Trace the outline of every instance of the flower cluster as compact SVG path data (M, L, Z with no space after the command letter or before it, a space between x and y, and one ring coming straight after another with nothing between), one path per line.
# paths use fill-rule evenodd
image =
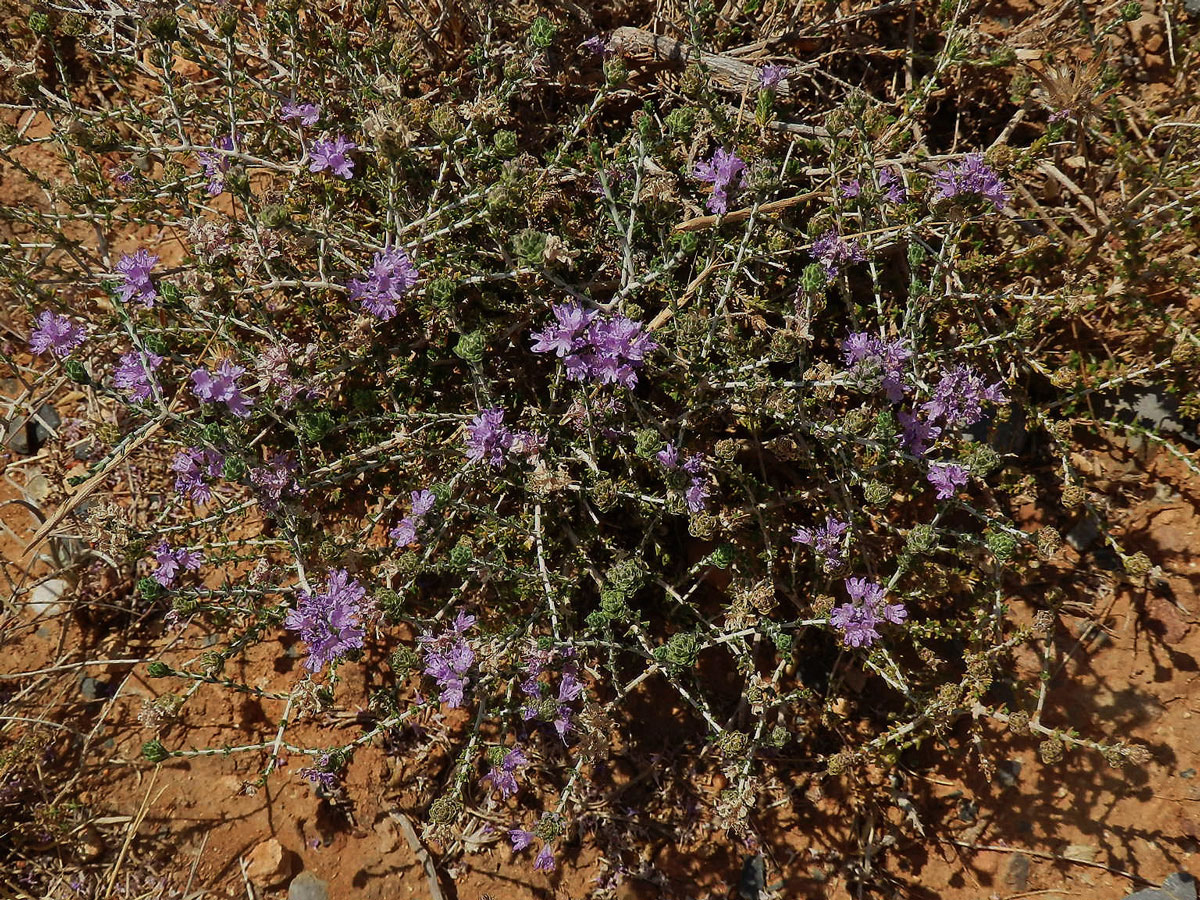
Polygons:
M759 71L759 83L761 88L765 90L775 90L787 76L789 71L787 67L771 64L766 64Z
M396 303L415 285L419 274L406 252L400 248L386 248L375 253L372 263L364 278L354 279L348 284L350 299L359 301L364 310L385 321L395 316L397 311Z
M744 186L746 163L734 154L722 148L718 148L709 162L699 161L695 167L695 175L699 180L713 184L713 192L707 203L707 207L713 214L724 215L728 210L729 193L731 189L737 189Z
M799 527L792 537L792 541L812 548L827 569L837 569L844 561L845 535L849 528L849 524L829 514L824 525L817 528Z
M684 494L686 503L690 512L695 513L705 510L708 494L708 480L704 457L700 454L693 454L680 465L678 452L673 443L668 443L664 449L657 452L656 457L661 464L668 469L682 469L689 477L689 482Z
M831 279L836 277L843 265L852 262L860 262L866 259L865 253L858 241L846 241L834 229L830 229L813 241L810 250L812 257L819 262L827 277Z
M945 428L964 428L975 424L983 417L982 405L985 401L997 404L1003 403L1006 399L1001 381L988 386L979 372L966 365L958 365L945 370L934 390L932 399L922 405L926 420L931 424L941 423Z
M152 577L163 587L168 588L173 585L181 570L191 571L198 569L203 562L204 556L200 550L189 550L182 548L172 549L165 539L161 539L152 549L157 567Z
M126 302L135 299L148 309L153 306L158 293L150 277L151 270L159 260L158 255L153 255L143 248L138 250L133 254L123 254L117 264L116 269L124 278L116 290L122 301Z
M546 813L533 831L516 828L510 829L507 833L514 852L519 852L527 848L537 839L543 842L534 862L535 871L553 872L556 866L552 846L543 834L548 834L553 827L552 816Z
M415 543L417 530L423 519L434 507L436 499L432 492L423 489L410 492L411 506L410 515L402 519L398 525L389 532L389 536L399 548Z
M603 318L598 311L586 311L577 303L554 305L551 311L557 323L532 334L534 353L553 353L563 360L569 380L619 384L632 390L637 384L637 371L644 363L646 355L658 347L643 331L643 324L620 315Z
M175 490L182 495L186 496L199 503L208 503L213 495L208 481L222 476L225 459L223 454L213 449L192 447L179 452L172 461L170 468L176 473Z
M332 140L318 140L313 143L310 154L311 158L309 170L315 173L327 170L348 181L353 177L353 160L347 155L358 146L343 135L338 135Z
M309 645L309 656L305 668L316 673L349 651L363 647L365 632L362 622L365 589L342 568L329 571L325 589L315 594L300 590L296 607L289 612L284 622L285 628L299 633L302 640Z
M968 471L963 466L953 463L935 463L930 466L927 476L927 480L936 490L936 499L951 499L955 494L958 487L965 486L968 482Z
M541 447L541 440L531 432L523 430L513 431L504 423L505 409L496 407L481 410L466 429L467 458L473 462L485 462L496 469L502 467L509 453L521 453L536 457Z
M878 584L862 578L848 578L844 583L852 601L835 608L830 615L830 624L842 633L844 645L851 647L870 646L881 637L875 627L885 621L901 625L907 618L907 612L903 604L885 604L885 588Z
M440 701L456 709L464 704L465 693L470 681L467 674L475 660L475 654L464 634L476 623L476 618L460 610L451 626L439 635L435 636L431 633L424 633L416 640L423 645L425 657L424 673L434 678L440 689Z
M207 181L206 186L207 193L211 196L217 196L223 193L225 189L225 181L231 162L231 157L226 154L232 152L235 147L234 139L230 136L223 136L212 143L213 151L198 151L196 155L202 166Z
M514 748L506 753L490 770L484 777L483 781L490 782L493 788L500 791L502 799L506 799L516 793L520 787L516 778L517 768L527 766L530 761L524 752L519 748Z
M274 453L263 466L254 468L249 471L250 482L259 490L263 508L269 511L277 509L284 498L294 496L300 492L299 484L295 476L298 467L291 453Z
M556 700L548 701L542 698L546 685L538 678L544 669L544 661L533 655L526 662L525 670L527 676L521 683L522 692L531 699L523 708L523 717L526 722L536 718L552 723L557 734L564 742L572 727L571 721L574 710L567 704L581 696L583 686L578 677L578 665L570 659L563 664Z
M82 326L74 323L65 316L56 314L46 309L37 316L35 329L30 336L30 349L36 355L41 355L49 351L58 358L63 358L85 341L85 332Z
M994 170L984 162L982 154L972 153L964 156L961 160L948 165L934 176L935 199L950 199L964 194L977 196L988 201L997 209L1005 207L1010 199L1011 193L1006 184Z
M229 412L240 418L250 417L250 408L253 404L252 399L246 396L237 384L237 379L247 371L244 367L234 364L231 359L224 359L214 371L202 367L195 369L190 376L193 383L192 392L201 400L210 403L224 403Z
M851 333L843 342L842 347L844 361L851 373L862 382L878 384L891 402L895 403L901 400L906 389L904 366L913 354L907 347L903 338L885 341L866 332Z
M319 119L321 110L319 105L308 102L289 102L282 106L280 112L280 121L298 120L302 126L308 127L316 124Z
M148 351L144 353L132 351L123 354L114 372L114 385L127 392L131 399L141 401L149 399L159 388L157 381L153 377L152 373L158 369L164 361L163 357Z

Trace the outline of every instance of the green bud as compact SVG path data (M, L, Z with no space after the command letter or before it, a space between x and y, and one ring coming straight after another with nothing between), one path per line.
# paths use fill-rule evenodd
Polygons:
M51 33L52 27L51 18L44 12L38 11L34 11L29 14L27 22L30 30L39 35L47 35Z
M165 42L170 42L178 39L178 21L174 13L165 12L146 19L146 28L156 38Z
M481 362L484 356L487 342L485 334L481 329L461 335L452 351L462 359L477 365Z
M548 235L534 229L526 229L517 234L514 240L514 253L520 261L531 267L541 266L548 240Z
M689 107L680 107L671 111L667 116L665 122L672 134L679 137L685 137L691 134L695 124L695 111Z
M992 531L987 534L985 539L988 547L997 560L1002 562L1010 559L1018 544L1017 537L1005 531Z
M819 293L825 289L828 284L828 278L824 269L819 263L811 263L805 267L801 275L801 286L804 291L808 293Z
M146 576L138 580L137 585L137 589L139 594L144 600L151 601L157 598L163 591L162 586L154 578Z
M289 220L289 214L286 206L279 204L269 204L262 207L259 214L259 220L262 225L269 228L278 228L286 224Z
M547 17L538 15L531 24L529 35L530 43L535 47L542 49L548 48L553 44L557 28Z
M237 482L244 478L247 472L247 466L245 462L241 457L230 455L225 458L223 466L223 476L227 481Z
M619 57L613 56L603 62L603 71L606 79L606 83L611 87L617 87L623 84L628 78L628 70L623 61Z
M143 744L142 749L142 756L147 760L154 763L159 763L164 761L170 757L170 754L160 740L154 739Z
M516 133L510 130L499 130L493 136L493 144L495 149L498 154L504 157L510 157L515 156L518 150L518 139Z
M172 668L164 662L155 660L149 663L147 667L147 673L149 678L160 678L170 676L173 672Z
M157 355L164 356L168 354L168 348L165 341L160 334L153 333L146 336L143 341L145 348L152 353Z
M68 377L72 382L85 385L90 383L91 379L83 362L73 358L68 357L63 363L64 369Z
M877 481L869 481L863 485L864 499L866 503L872 506L883 506L890 502L893 494L893 489L887 485Z

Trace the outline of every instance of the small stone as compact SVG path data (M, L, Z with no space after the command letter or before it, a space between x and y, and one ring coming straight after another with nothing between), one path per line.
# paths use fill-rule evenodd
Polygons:
M745 858L738 887L738 896L744 900L759 900L760 895L765 886L765 863L762 853Z
M80 691L85 700L90 701L95 701L104 699L107 694L108 684L105 682L93 677L88 676L81 679L80 684Z
M60 599L68 588L68 583L62 579L50 579L34 587L27 602L27 608L36 615L54 615L61 611Z
M1028 883L1031 865L1029 857L1021 853L1017 853L1012 856L1006 868L1005 878L1008 884L1014 892L1019 893L1026 891Z
M1070 844L1063 853L1063 856L1068 859L1083 862L1093 862L1095 859L1097 848L1091 845L1079 844Z
M288 891L288 900L330 900L327 882L318 878L310 872L300 872L291 882Z
M294 855L283 847L277 839L271 838L259 843L251 852L247 861L246 873L251 882L260 887L267 888L281 885L289 878L294 870Z
M1190 875L1183 872L1178 872L1169 876L1164 882L1162 888L1153 888L1140 891L1126 896L1123 900L1196 900L1197 894L1196 880Z
M85 826L81 833L78 846L81 857L87 862L94 862L103 857L107 849L104 839L97 829L90 824Z

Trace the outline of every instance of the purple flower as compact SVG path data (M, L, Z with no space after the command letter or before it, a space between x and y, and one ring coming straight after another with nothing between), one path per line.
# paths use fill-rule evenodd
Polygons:
M207 480L217 478L223 474L224 456L216 450L207 448L203 449L192 447L179 452L172 461L170 467L177 475L175 483L176 491L200 503L208 503L211 499L212 493Z
M696 164L694 174L699 180L713 184L713 193L707 203L708 210L721 216L728 211L729 190L744 186L746 165L744 161L722 148L718 148L709 162L700 161Z
M837 568L844 560L844 541L843 536L849 528L849 524L829 515L824 525L815 529L801 527L797 529L791 541L811 547L827 568Z
M334 569L329 572L325 589L315 594L300 590L296 608L290 611L284 623L286 629L299 632L301 639L309 645L309 656L305 667L312 672L319 671L349 651L363 646L365 633L362 623L362 604L366 591L357 580L351 579L345 569Z
M1011 195L1007 186L995 171L984 162L982 154L972 153L965 156L959 161L951 163L934 175L935 199L949 199L965 194L975 195L988 201L997 209L1005 207Z
M822 266L828 278L836 278L841 266L849 262L860 262L866 259L865 253L858 241L847 241L841 238L834 229L830 229L812 243L810 253Z
M206 191L211 196L217 196L224 192L226 176L232 160L226 153L206 151L198 151L196 155L202 166L207 180ZM225 136L214 141L212 147L214 151L233 151L235 146L233 138L229 136Z
M603 35L597 34L583 41L581 47L594 55L605 57L612 55L613 51L609 48L607 39Z
M475 660L475 653L463 635L475 623L475 618L460 611L451 627L436 636L428 632L418 636L418 642L424 645L425 661L425 673L434 678L441 690L439 701L455 708L462 706L469 681L466 675Z
M763 66L759 72L759 81L762 88L768 90L773 90L778 87L785 77L787 77L789 71L787 67L771 64Z
M151 374L161 366L165 358L151 352L142 354L137 351L131 351L122 356L114 372L114 386L126 391L133 400L143 401L149 399L158 388L158 384Z
M880 585L862 578L848 578L844 583L852 602L837 607L830 615L830 624L842 632L844 645L851 647L871 646L880 636L875 627L885 621L901 625L907 618L907 612L903 604L884 604L885 590Z
M421 489L423 490L412 491L410 495L411 501L411 512L413 516L419 518L425 516L434 508L436 501L434 494L430 490Z
M512 844L513 851L520 851L530 846L536 836L533 832L517 828L509 830L507 834Z
M85 341L85 332L82 326L71 322L66 316L56 314L46 309L38 315L36 320L37 326L30 336L30 349L36 355L41 355L49 351L56 357L63 358Z
M936 497L941 500L953 498L958 487L965 486L968 482L968 471L963 466L952 463L935 463L930 466L927 476L927 481L937 489Z
M894 203L904 203L907 198L907 193L901 176L888 167L879 171L877 175L877 181L879 188L885 192L886 199Z
M313 143L311 150L311 160L309 170L314 173L329 170L334 174L348 180L353 177L353 160L346 154L358 146L339 133L332 141L326 140L318 140Z
M123 277L123 283L117 287L117 291L122 301L127 302L135 298L146 308L152 307L158 295L157 291L150 277L150 271L159 260L159 256L150 254L147 250L139 248L134 254L123 254L117 264L116 269Z
M213 403L224 402L231 413L240 418L250 417L250 407L253 403L252 399L246 396L236 382L237 378L246 372L245 368L237 365L230 359L225 359L219 365L214 373L205 368L197 368L190 375L193 385L192 392L203 401Z
M290 102L283 105L280 112L280 120L285 121L299 119L301 126L311 126L317 123L321 111L319 105L307 102L300 103Z
M416 284L419 274L406 252L402 248L389 248L375 253L372 264L364 278L352 280L349 284L350 299L359 301L363 309L385 321L396 315L396 303Z
M850 199L857 198L861 193L861 183L858 177L839 184L839 191L844 198Z
M501 408L488 408L480 411L467 428L467 458L473 462L486 462L494 468L499 468L504 464L507 452L513 447L514 435L504 423L505 411Z
M675 469L678 465L678 452L673 443L668 442L664 449L657 452L656 457L663 466L669 469Z
M400 521L398 525L389 532L389 536L398 547L406 547L415 542L416 538L416 522L411 518L406 517Z
M158 566L152 577L163 587L168 589L175 581L181 568L189 571L197 569L203 562L203 554L200 550L189 551L183 548L172 549L164 538L151 548Z
M643 331L643 324L622 316L600 318L598 312L585 310L577 304L554 305L551 309L557 323L531 335L534 340L533 351L537 353L554 353L564 361L569 380L617 383L631 389L636 386L638 369L644 364L645 356L658 347Z
M259 490L261 497L260 502L264 509L269 511L277 509L285 495L292 496L300 493L300 486L294 475L298 468L290 453L275 453L264 466L254 468L249 471L249 481Z
M492 782L493 787L500 790L502 799L506 799L516 793L519 787L516 777L517 768L528 765L529 760L520 748L514 748L506 754L498 766L493 766L483 780Z
M884 391L889 400L894 403L902 399L906 386L904 380L904 365L913 353L907 348L903 337L886 342L866 332L850 333L842 343L843 356L848 370L856 377L865 383L877 383Z
M947 428L969 427L982 419L982 402L1003 403L1006 399L1001 381L988 386L979 372L966 365L959 365L944 371L938 384L935 388L933 398L922 406L929 423L943 422Z
M555 870L555 861L553 852L549 844L544 844L535 859L534 866L535 871L540 871L551 872Z
M928 452L929 442L937 439L943 430L939 427L931 424L916 414L905 412L899 412L899 421L902 429L901 440L904 446L912 453L917 456L925 456Z

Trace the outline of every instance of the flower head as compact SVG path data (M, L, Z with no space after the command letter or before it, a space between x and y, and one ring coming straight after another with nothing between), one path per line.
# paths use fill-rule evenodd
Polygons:
M775 90L787 76L789 71L787 67L771 64L767 64L762 67L759 72L759 83L762 88L768 90Z
M202 166L207 180L206 187L207 193L211 196L217 196L224 192L226 176L231 165L231 158L226 154L234 150L235 144L232 136L223 136L212 143L212 151L205 150L198 151L196 155Z
M1006 184L994 170L984 162L982 153L970 153L957 162L952 162L934 176L935 198L947 199L966 194L975 195L990 202L997 209L1005 207L1010 199L1011 193Z
M463 705L469 681L467 674L475 660L475 654L464 635L475 622L475 617L460 611L452 625L436 636L428 632L419 636L417 641L423 645L425 657L425 673L435 679L441 691L439 701L453 707L459 707Z
M172 549L165 539L161 539L152 549L158 567L152 576L163 588L170 588L175 581L181 569L190 571L198 568L203 562L204 557L202 552L198 550L190 551L184 548Z
M870 646L881 636L876 629L878 625L885 621L901 625L907 618L907 612L903 604L885 604L885 588L864 578L848 578L844 583L852 602L837 607L830 615L830 623L842 633L844 645L851 647Z
M843 342L842 347L845 363L850 373L863 382L876 384L883 389L889 400L894 403L899 402L907 388L904 369L906 361L913 355L902 337L886 342L866 332L857 332L849 335Z
M202 401L213 403L223 402L231 413L240 418L250 417L250 408L253 404L253 400L245 395L237 383L237 379L246 372L245 368L237 365L230 359L224 359L214 372L202 367L194 370L190 376L193 383L192 392Z
M199 503L209 503L213 494L207 480L220 477L223 473L224 457L221 453L213 449L191 447L179 452L169 466L176 474L175 488L178 493L189 497Z
M508 451L512 448L515 439L513 433L504 423L505 411L501 408L489 408L480 411L467 428L467 458L473 462L485 462L496 469L504 464Z
M554 305L551 310L557 322L533 334L535 353L553 353L564 360L568 379L618 384L631 389L637 385L637 371L644 363L646 355L659 346L643 332L643 324L623 316L601 317L598 312L585 310L577 303Z
M966 365L958 365L944 371L934 391L933 398L922 406L929 423L941 422L948 428L960 428L972 426L982 418L982 406L983 402L1002 403L1006 400L1000 381L988 386L979 372Z
M707 203L708 210L716 214L723 214L727 212L730 189L741 188L745 182L746 163L734 154L727 151L723 148L718 148L708 162L701 161L696 164L694 174L699 180L713 184L713 193Z
M328 170L334 174L346 180L353 178L353 161L347 154L358 146L343 135L338 134L333 140L316 140L312 145L310 154L311 158L309 170L314 173Z
M151 352L142 353L132 351L123 355L114 371L114 385L118 388L125 390L132 399L142 401L149 399L155 392L158 387L157 381L151 374L160 367L165 358Z
M283 121L298 120L302 126L311 126L317 123L321 111L319 105L307 102L297 103L293 101L282 105L279 118Z
M930 466L927 476L927 480L936 490L936 497L943 500L953 498L958 488L964 486L968 483L968 470L959 464L949 463L935 463Z
M64 315L59 315L45 309L36 319L37 326L30 336L30 349L36 355L42 355L48 351L56 357L63 358L85 341L85 332L82 326L74 323Z
M396 315L397 309L396 304L415 284L420 274L403 248L389 248L375 253L372 264L364 278L353 279L349 284L350 299L358 300L364 310L385 321Z
M312 672L319 671L351 649L362 648L366 631L362 626L363 600L367 591L343 569L330 570L324 590L314 594L304 591L299 591L297 607L290 611L284 623L286 629L297 632L309 646L309 656L305 666Z
M798 528L793 536L791 541L811 547L827 568L837 568L844 560L845 533L849 530L849 524L828 514L825 524L818 528Z
M840 237L834 229L830 229L812 242L810 253L820 263L828 278L835 278L843 264L851 262L860 262L866 259L865 253L858 241L847 241Z
M123 254L117 264L116 269L123 277L122 283L118 286L117 291L122 301L127 302L136 298L144 307L151 308L159 294L150 278L150 271L159 260L159 256L151 254L142 247L133 254Z
M301 493L300 486L295 476L298 466L289 452L275 453L263 466L254 468L249 471L249 478L252 485L257 488L260 494L260 502L264 509L270 511L278 508L284 497Z

